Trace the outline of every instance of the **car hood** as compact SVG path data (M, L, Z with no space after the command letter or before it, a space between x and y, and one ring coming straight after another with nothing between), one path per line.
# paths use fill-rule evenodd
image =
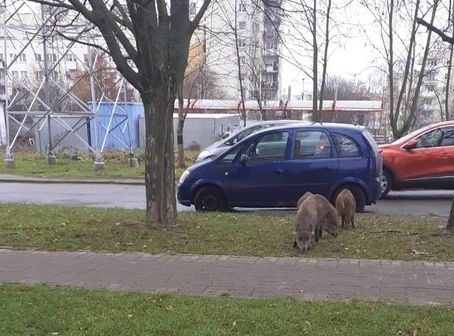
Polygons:
M378 146L380 150L381 149L387 149L393 147L393 145L391 144L383 144Z

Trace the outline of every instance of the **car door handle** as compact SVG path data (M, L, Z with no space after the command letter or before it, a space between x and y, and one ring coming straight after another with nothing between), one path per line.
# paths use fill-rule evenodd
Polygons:
M324 167L325 172L326 171L331 171L335 169L332 167Z
M275 173L276 174L283 174L284 172L284 170L280 168L276 170Z

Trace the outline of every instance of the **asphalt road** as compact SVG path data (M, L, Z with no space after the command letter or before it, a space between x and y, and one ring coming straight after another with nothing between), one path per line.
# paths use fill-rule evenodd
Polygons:
M145 209L145 193L143 185L91 184L49 183L0 182L0 203L26 203L72 205L100 207L116 207L132 209ZM375 205L366 207L366 212L386 214L399 214L421 216L433 215L437 216L448 217L453 195L453 191L443 191L427 190L425 191L407 191L391 192L387 199L378 201ZM185 207L178 204L178 211L194 211L194 207ZM236 209L238 211L251 211L251 209ZM253 209L255 211L269 211Z

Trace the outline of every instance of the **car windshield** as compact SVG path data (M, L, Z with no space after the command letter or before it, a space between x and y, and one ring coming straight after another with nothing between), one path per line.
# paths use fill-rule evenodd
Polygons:
M243 130L239 132L235 135L226 141L225 140L225 144L230 146L240 141L246 137L260 129L264 128L264 126L260 125L256 125L258 126L248 128Z
M421 134L430 129L431 129L432 125L431 127L430 125L414 131L406 135L405 136L394 141L393 143L399 144L400 143L404 143L410 140L419 134Z

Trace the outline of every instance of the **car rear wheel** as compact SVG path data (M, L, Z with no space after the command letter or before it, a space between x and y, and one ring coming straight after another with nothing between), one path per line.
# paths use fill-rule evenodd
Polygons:
M382 192L380 198L382 199L386 197L389 192L391 188L392 183L392 179L391 175L387 170L383 170L383 172L381 176L381 184Z
M355 199L356 205L356 212L363 212L365 208L366 204L365 194L361 188L361 187L353 185L347 185L342 187L336 191L335 196L333 200L333 204L335 204L335 201L338 195L342 190L346 188L347 189L352 193Z
M194 203L196 211L222 211L226 209L226 205L225 198L221 190L216 187L209 186L205 187L202 187L196 194L194 198Z

